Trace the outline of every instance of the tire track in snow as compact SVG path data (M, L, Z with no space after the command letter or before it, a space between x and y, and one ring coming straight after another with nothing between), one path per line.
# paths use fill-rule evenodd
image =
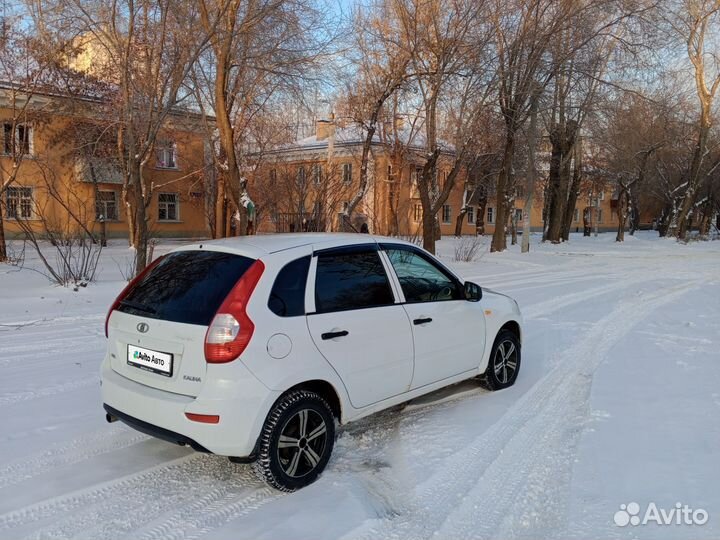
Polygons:
M589 270L580 270L563 274L559 274L550 272L531 275L526 278L520 279L504 279L504 276L499 279L490 279L479 276L471 276L466 278L472 280L477 279L481 286L486 286L491 289L501 287L506 288L510 288L514 286L535 285L539 286L550 285L557 283L567 283L592 279L596 279Z
M191 504L179 509L160 524L152 524L133 532L133 538L140 540L189 540L198 538L234 520L249 514L268 503L286 495L271 489L261 483L259 489L249 495L237 496L237 485L245 485L247 480L232 480ZM359 436L371 437L380 445L387 444L399 422L406 424L425 417L429 410L438 411L451 406L458 400L481 395L488 392L478 387L425 403L417 404L411 403L401 412L397 409L380 412L371 419L359 421L341 429L339 439L346 435L349 439ZM337 461L343 461L342 445L336 443L335 464L331 463L330 470L351 471L347 464L338 466ZM253 473L250 482L256 480Z
M405 505L408 511L396 518L381 521L369 531L366 524L342 538L399 538L417 540L431 537L461 539L511 536L524 526L517 516L537 516L540 522L551 517L542 513L548 509L544 495L546 482L555 480L559 469L571 465L572 441L578 437L584 421L584 415L576 412L578 406L587 408L587 397L593 373L610 349L652 311L674 300L700 284L699 282L680 285L626 301L596 323L587 335L564 353L560 362L516 402L496 423L469 445L447 459L438 470L415 488L415 493ZM559 496L555 502L555 517L565 515ZM531 536L542 537L551 531L541 531ZM556 486L563 491L567 486Z
M59 323L62 324L83 321L99 320L104 320L107 314L100 314L96 313L92 314L71 316L61 316L37 319L17 321L0 321L0 325L8 331L19 330L26 328L31 328L47 326L51 324L55 325Z
M136 539L143 527L150 524L144 534L149 538L166 538L169 530L183 539L190 531L195 536L199 536L282 496L258 481L250 467L232 464L226 458L194 453L127 476L26 507L0 516L0 531L7 531L2 537L18 537L21 529L25 529L35 523L44 525L28 534L27 539L53 538L94 539L103 538L114 539L126 535ZM163 518L168 512L171 516L165 524L153 525L159 518ZM187 519L185 515L192 515L194 519Z
M114 425L76 438L63 444L56 445L47 450L33 454L23 459L0 468L0 489L25 481L60 467L76 464L100 455L131 446L149 438L145 435L122 425Z
M238 497L238 493L229 486L225 486L199 499L192 504L178 511L163 523L154 527L147 532L137 531L133 533L133 538L140 540L194 540L236 519L249 514L269 503L286 495L263 485L247 495Z
M25 401L38 399L73 391L86 387L100 384L100 379L98 375L92 375L94 376L64 382L36 389L26 390L20 392L6 393L0 396L0 406L5 406Z
M701 283L685 283L633 299L626 299L618 308L595 324L585 339L568 350L554 369L541 381L545 387L540 389L545 395L540 413L530 417L481 476L466 498L447 518L438 532L440 536L462 539L478 538L504 538L521 536L533 538L556 536L566 514L567 495L577 444L589 417L590 405L589 401L594 373L602 363L613 346L630 333L633 328L656 310L682 296ZM493 500L488 512L479 516L471 501Z
M647 276L637 276L633 278L627 278L621 281L608 284L585 290L556 297L549 300L532 304L525 307L521 306L521 312L525 320L535 319L559 310L595 297L604 295L610 292L633 286L647 281Z
M47 500L13 511L0 515L0 531L15 529L40 521L68 514L77 509L84 508L102 501L111 500L115 503L116 507L124 502L123 494L131 500L133 491L144 486L162 486L167 479L169 475L176 474L186 478L199 468L196 463L206 456L198 454L191 454L158 465L142 471ZM108 516L94 516L97 520ZM72 513L71 518L76 515Z

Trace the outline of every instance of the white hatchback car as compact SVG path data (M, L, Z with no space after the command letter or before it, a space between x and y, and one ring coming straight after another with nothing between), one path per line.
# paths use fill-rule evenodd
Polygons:
M290 491L312 483L327 464L334 444L335 422L343 424L477 375L489 389L502 389L515 383L521 361L521 316L516 301L462 280L426 251L396 239L359 234L307 234L242 237L198 243L176 249L155 261L123 290L109 311L106 323L108 350L102 366L102 396L108 421L120 420L145 433L201 451L228 456L234 461L254 461L256 469L271 486Z

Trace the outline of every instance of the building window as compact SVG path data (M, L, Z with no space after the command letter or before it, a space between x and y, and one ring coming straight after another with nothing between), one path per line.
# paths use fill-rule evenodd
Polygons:
M313 170L313 180L315 185L320 185L322 182L322 168L320 164L315 164Z
M578 222L579 220L579 209L575 208L574 213L574 222Z
M158 221L175 221L179 220L179 198L177 193L159 193L158 198Z
M514 212L514 218L516 223L518 223L522 222L523 218L523 210L515 207Z
M414 173L414 177L413 182L417 185L422 178L423 174L423 168L421 167L416 167Z
M3 134L4 138L3 153L9 155L28 155L32 154L33 144L33 132L32 127L25 124L15 124L13 134L13 123L5 123L3 126Z
M602 209L598 209L597 214L597 222L599 223L603 223L603 211Z
M306 181L306 171L304 167L300 166L297 171L297 182L299 186L304 186Z
M352 181L352 164L350 163L344 163L343 165L342 174L343 182L346 184L350 184Z
M157 162L157 168L166 168L173 169L177 168L177 147L174 141L168 140L163 140L158 143L156 148Z
M270 169L269 174L269 182L272 186L276 183L277 179L277 173L276 169L272 168L274 169Z
M494 224L494 211L493 207L488 207L487 212L487 222L490 224Z
M474 207L470 206L467 210L467 223L471 225L475 225L475 211Z
M348 201L344 201L342 207L342 212L345 213L348 211L349 207L349 203Z
M118 215L117 192L113 191L97 191L96 196L96 220L114 221L118 220Z
M413 208L413 220L415 223L419 223L422 221L422 217L423 213L421 204L415 204Z
M411 173L411 189L410 198L419 198L419 191L418 184L422 177L423 167L416 167Z
M518 185L515 189L515 197L519 199L525 198L524 197L524 186Z
M9 187L6 191L6 213L8 219L27 219L32 218L33 212L33 199L32 188L26 187Z
M447 223L446 224L451 222L451 205L445 204L442 209L442 219L443 223Z
M598 199L601 201L603 201L605 199L605 195L604 191L600 191L598 195Z

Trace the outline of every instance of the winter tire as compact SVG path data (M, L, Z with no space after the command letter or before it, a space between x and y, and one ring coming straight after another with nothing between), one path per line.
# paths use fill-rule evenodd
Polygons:
M490 355L487 368L481 379L481 384L488 389L493 391L503 389L512 386L515 382L520 368L521 358L521 347L518 338L513 332L506 330L502 330L497 336L493 345Z
M259 440L258 457L255 463L255 468L260 477L271 486L282 491L294 491L312 483L324 469L330 457L334 445L335 429L334 418L329 403L316 393L304 390L296 390L286 394L277 401L268 415Z

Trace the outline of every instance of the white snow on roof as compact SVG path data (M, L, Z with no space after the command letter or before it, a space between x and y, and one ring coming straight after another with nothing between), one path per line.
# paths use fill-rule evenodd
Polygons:
M346 126L336 126L334 134L334 145L344 145L363 144L367 132L357 124ZM406 126L398 130L398 138L401 144L423 151L426 147L426 137L423 131ZM280 146L275 150L294 150L302 148L323 148L329 145L331 138L318 139L316 133L289 144ZM389 132L382 138L378 129L373 136L373 144L392 143L394 134ZM454 146L444 141L437 142L443 150L449 152L454 151Z

